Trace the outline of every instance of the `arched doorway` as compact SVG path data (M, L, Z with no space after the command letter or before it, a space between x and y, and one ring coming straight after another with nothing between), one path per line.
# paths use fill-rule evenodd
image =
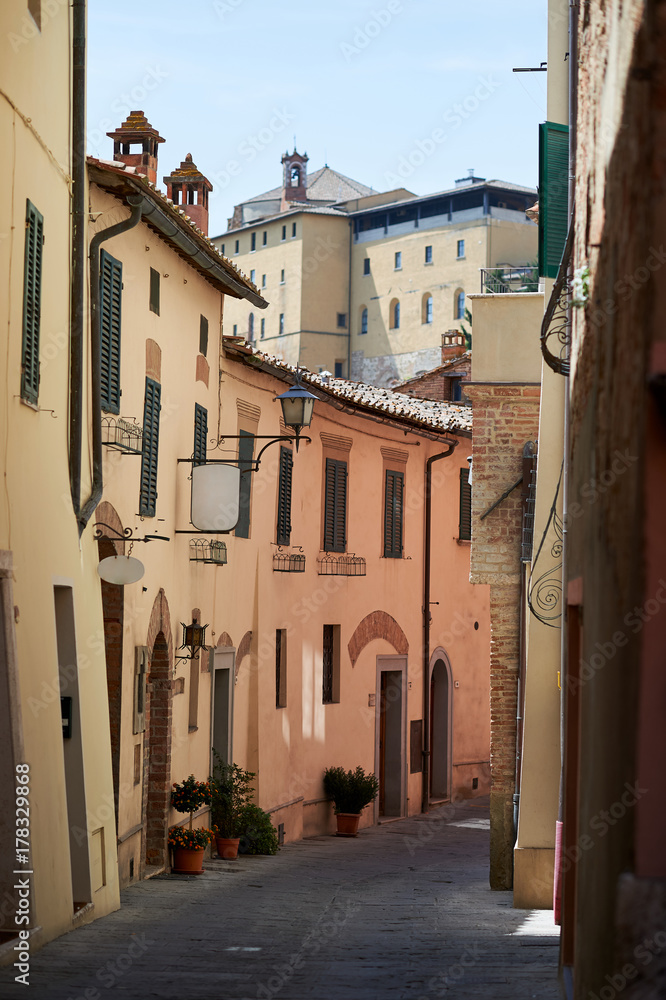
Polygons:
M450 786L452 739L452 682L450 665L444 651L440 649L435 652L431 661L430 698L430 799L434 801L447 800L450 796Z
M146 842L145 860L147 866L161 866L167 862L167 833L170 802L171 778L170 749L172 713L172 694L170 678L170 660L169 647L163 631L159 631L152 647L148 685L149 695L146 719L147 726L144 747L144 773L146 777Z

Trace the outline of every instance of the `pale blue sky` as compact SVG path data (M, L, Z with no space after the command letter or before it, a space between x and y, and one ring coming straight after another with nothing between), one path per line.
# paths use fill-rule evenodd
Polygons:
M159 182L189 153L212 182L210 235L222 232L235 203L281 184L281 154L294 143L309 155L309 171L327 165L379 191L402 185L420 195L447 188L474 166L477 175L534 186L537 179L537 123L546 119L546 73L513 74L513 66L538 66L546 57L546 0L478 0L454 3L449 0L282 0L112 0L89 0L88 101L88 153L112 159L112 142L103 134L119 125L131 109L141 109L166 140L159 149Z

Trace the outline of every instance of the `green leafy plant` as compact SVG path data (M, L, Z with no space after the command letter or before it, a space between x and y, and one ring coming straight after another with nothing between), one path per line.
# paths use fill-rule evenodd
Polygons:
M168 841L169 846L176 848L193 849L207 846L214 837L213 831L207 828L190 829L186 827L174 827L169 830Z
M325 769L324 778L324 788L326 795L333 799L335 806L335 813L344 813L359 814L365 806L374 801L378 793L379 783L374 773L366 774L362 767L358 766L355 770L346 770L341 767L333 767Z
M197 811L202 805L210 803L211 791L209 783L196 780L192 774L180 784L174 783L172 787L171 800L172 807L178 812L191 814Z
M278 834L270 819L270 815L255 804L251 803L243 808L239 821L239 827L243 829L240 835L239 853L250 855L275 855L279 849Z
M234 764L226 763L217 751L213 750L214 762L213 774L209 781L211 797L211 818L215 831L219 837L229 839L239 837L243 834L242 816L244 808L249 805L253 791L253 783L256 773L245 770Z

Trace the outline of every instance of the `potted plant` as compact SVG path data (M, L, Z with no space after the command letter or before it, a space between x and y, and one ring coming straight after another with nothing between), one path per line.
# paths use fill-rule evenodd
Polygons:
M211 791L209 783L198 781L192 773L184 782L172 784L171 805L176 811L189 814L189 827L176 826L170 829L168 839L169 846L173 848L174 862L172 869L174 873L197 874L203 872L203 860L204 850L214 836L213 831L207 828L193 829L193 813L202 806L211 802Z
M240 839L244 832L245 824L244 811L250 803L253 790L252 780L256 776L254 772L247 771L232 763L226 763L217 752L213 749L214 761L213 774L209 782L211 797L211 817L218 853L223 859L232 860L237 858Z
M326 768L324 775L324 788L326 793L334 802L338 836L356 836L362 809L375 799L378 792L379 783L374 773L367 774L360 765L354 770L346 770L341 767Z

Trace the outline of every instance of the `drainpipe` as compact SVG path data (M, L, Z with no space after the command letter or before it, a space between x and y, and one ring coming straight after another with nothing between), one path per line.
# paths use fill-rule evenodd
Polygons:
M348 334L347 357L347 379L351 379L351 347L352 325L351 307L352 299L352 259L353 237L353 220L349 219L349 260L348 283Z
M431 579L431 505L432 469L433 463L450 456L460 441L455 440L450 443L447 451L430 456L426 462L425 485L425 527L424 550L423 615L423 738L422 797L422 813L428 812L429 804L430 764L430 694L429 674L430 652L430 626L431 616L430 609Z
M85 0L73 0L72 24L73 38L72 99L72 193L70 314L71 318L70 343L69 469L70 488L75 514L79 514L81 471L83 363L85 269L86 210L85 185L86 171L85 148L85 80L86 58L86 9Z
M91 353L92 394L91 392L93 472L90 496L77 512L80 536L102 497L103 491L103 462L101 400L101 335L99 302L100 294L100 245L107 240L133 228L138 224L142 216L142 205L131 205L131 215L125 220L109 227L95 234L91 241L89 254L90 258Z

